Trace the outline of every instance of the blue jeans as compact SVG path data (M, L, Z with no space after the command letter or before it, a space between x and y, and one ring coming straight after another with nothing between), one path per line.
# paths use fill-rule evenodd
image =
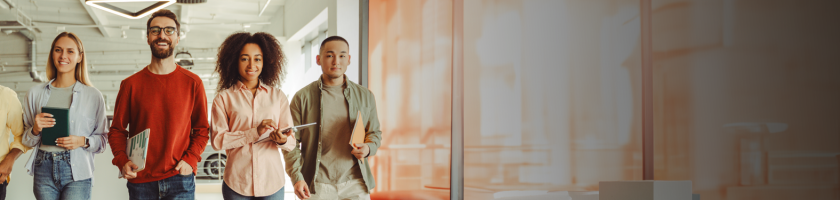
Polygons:
M193 174L187 175L182 175L178 174L171 177L157 181L155 181L144 183L134 183L128 182L127 184L130 200L157 200L161 199L170 200L195 200L195 178Z
M73 181L72 171L70 165L70 151L58 152L47 152L38 150L36 158L33 163L35 171L34 176L34 192L36 199L43 200L56 200L61 199L74 200L79 199L86 200L91 198L91 191L92 183L90 178L78 181Z
M222 190L223 198L226 200L284 200L284 188L286 187L281 187L281 189L277 192L269 196L262 197L246 196L241 195L234 191L225 184L227 183L222 182L223 184Z

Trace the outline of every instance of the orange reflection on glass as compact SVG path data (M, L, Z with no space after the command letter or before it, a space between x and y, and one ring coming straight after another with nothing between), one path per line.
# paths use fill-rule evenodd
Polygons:
M435 199L440 196L448 197L451 145L451 68L452 34L451 1L393 1L371 0L369 12L369 89L375 94L383 135L382 146L371 162L377 185L371 199L388 199L392 196L398 197L427 198Z
M598 181L633 180L641 179L640 80L638 1L612 0L606 1L464 1L465 167L465 184L467 197L480 199L533 194L549 191L567 191L598 190Z

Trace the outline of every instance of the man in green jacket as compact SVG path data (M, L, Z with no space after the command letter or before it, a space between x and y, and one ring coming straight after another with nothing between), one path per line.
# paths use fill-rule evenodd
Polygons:
M322 76L296 93L291 103L291 113L295 125L317 122L317 127L302 129L294 135L298 143L292 151L284 151L286 162L286 170L294 184L295 194L302 199L370 199L369 193L376 185L366 158L374 155L381 144L381 134L374 97L370 90L348 80L344 74L350 62L349 45L345 39L339 36L330 36L321 43L320 52L316 59L317 64L321 66ZM365 133L364 143L349 144L353 127L357 120L361 120ZM361 113L362 119L357 119L357 112Z

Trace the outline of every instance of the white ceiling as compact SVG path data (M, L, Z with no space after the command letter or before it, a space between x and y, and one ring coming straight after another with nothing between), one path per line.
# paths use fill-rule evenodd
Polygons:
M151 55L143 35L148 17L137 19L129 19L85 5L83 0L0 0L0 4L5 3L15 6L31 18L40 33L36 41L37 58L36 62L38 71L43 74L51 42L58 33L57 27L65 27L66 31L73 32L79 35L83 41L94 85L106 96L106 101L112 105L121 80L139 70L149 63ZM216 49L227 36L234 32L243 30L243 24L250 24L249 32L266 31L273 34L279 39L283 38L283 0L273 0L265 7L266 0L208 0L207 3L195 5L174 4L167 7L178 15L182 30L186 36L177 48L188 50L196 61L192 71L203 77L210 96L214 93L216 80L211 77L215 65ZM14 89L22 96L28 89L35 84L27 73L30 59L28 55L29 47L28 40L20 33L15 32L10 34L0 33L0 65L5 64L4 71L0 71L0 84ZM151 3L112 4L128 10L137 10L145 7ZM128 26L126 33L127 38L122 38L122 26ZM0 9L0 15L10 13L10 9ZM264 6L265 10L260 16L260 11Z

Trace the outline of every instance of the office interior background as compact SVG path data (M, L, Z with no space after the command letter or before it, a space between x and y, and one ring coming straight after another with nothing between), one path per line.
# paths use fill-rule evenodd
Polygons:
M377 184L371 199L387 199L394 196L449 199L451 179L462 181L464 199L550 199L560 191L599 191L598 181L643 180L645 169L652 169L654 180L692 180L692 191L706 200L840 199L840 63L838 59L840 2L820 0L469 0L413 0L409 1L367 0L211 0L196 4L178 3L165 7L178 15L183 35L175 53L180 64L203 78L209 106L215 94L219 76L213 72L219 44L230 34L239 31L271 33L280 40L287 59L287 77L280 87L289 97L322 74L315 60L321 40L331 35L347 37L353 57L346 73L350 81L362 83L375 94L383 134L382 147L370 160ZM50 43L59 32L68 31L79 35L84 44L92 82L103 94L111 115L120 81L148 65L151 55L144 34L147 17L132 20L86 5L84 0L0 0L0 85L14 89L22 102L30 87L43 83ZM110 150L97 155L92 199L127 199L126 180L118 178ZM221 199L221 173L226 155L207 147L197 180L197 199ZM31 150L16 161L7 194L9 199L33 199L32 179L23 167ZM453 147L461 147L463 171L459 176L451 176ZM149 3L114 3L129 11L145 8ZM296 199L287 178L285 199ZM463 145L452 145L453 137L463 137ZM645 165L644 157L653 158L652 165ZM646 156L645 147L654 147ZM654 143L642 142L648 136Z

